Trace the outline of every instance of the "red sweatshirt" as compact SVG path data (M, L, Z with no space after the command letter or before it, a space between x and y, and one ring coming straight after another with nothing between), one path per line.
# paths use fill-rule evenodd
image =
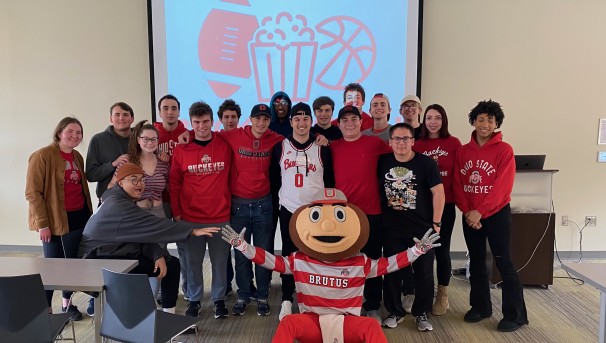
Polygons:
M330 144L332 154L335 179L335 188L343 191L349 202L361 208L364 213L368 215L376 215L381 213L379 186L377 174L377 163L380 155L387 153L391 153L392 149L382 140L378 137L362 135L359 139L349 142L342 139L334 141Z
M251 126L249 125L242 128L238 128L233 130L220 132L220 136L231 146L233 153L233 158L234 170L231 176L231 189L234 196L247 199L257 199L270 194L269 169L272 152L274 145L284 140L284 137L268 129L259 139L255 138L251 130Z
M454 203L454 197L452 189L452 178L454 167L455 152L461 145L459 139L453 136L447 138L423 139L415 141L412 150L430 157L437 163L444 188L445 194L445 199L446 203Z
M475 209L481 214L484 219L496 213L510 202L515 174L515 161L512 146L502 141L502 132L494 133L491 139L481 147L477 144L475 130L471 136L471 141L457 150L455 160L453 184L453 189L456 205L464 214Z
M184 220L192 222L208 224L225 222L229 221L231 206L231 193L229 187L229 178L232 161L232 153L229 145L222 139L213 133L212 139L208 145L202 146L192 141L186 145L181 144L175 147L171 161L171 168L169 180L170 202L173 216L180 216Z
M154 125L158 131L159 135L159 142L158 149L163 152L167 153L171 157L173 154L174 148L178 145L178 136L187 130L182 122L178 121L177 127L172 131L167 131L163 126L163 122L155 122Z

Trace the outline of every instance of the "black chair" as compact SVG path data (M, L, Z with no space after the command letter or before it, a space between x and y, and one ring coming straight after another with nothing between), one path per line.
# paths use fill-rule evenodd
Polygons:
M197 327L198 318L188 317L164 312L156 309L156 302L151 290L147 275L137 274L117 273L103 268L103 273L105 293L105 303L100 331L102 337L125 342L146 343L172 342L175 337L194 327L197 342L199 339Z
M19 276L0 277L0 342L49 343L53 342L58 338L69 321L69 313L48 314L48 306L40 274ZM75 329L72 321L72 338L75 343Z

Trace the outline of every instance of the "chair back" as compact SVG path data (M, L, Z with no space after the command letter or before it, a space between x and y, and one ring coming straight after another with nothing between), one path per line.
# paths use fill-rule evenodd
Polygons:
M0 342L53 342L54 338L51 332L50 321L50 316L48 312L48 306L40 274L27 275L4 277L0 277Z
M156 315L156 306L149 283L147 275L137 274L117 273L104 268L103 273L105 293L105 303L100 331L101 336L115 340L133 342L154 342Z

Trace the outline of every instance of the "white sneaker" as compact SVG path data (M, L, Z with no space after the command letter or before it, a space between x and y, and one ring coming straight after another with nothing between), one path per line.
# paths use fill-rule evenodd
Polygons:
M412 313L412 307L415 299L415 295L413 294L408 294L410 295L405 295L403 298L402 305L404 310L408 313Z
M279 318L280 322L285 316L292 314L292 302L290 301L283 301L281 307L281 309L279 314Z
M373 319L378 320L376 321L380 324L378 325L382 325L382 320L378 310L371 310L366 312L366 316Z
M389 316L383 320L382 325L382 326L392 328L396 328L398 324L402 322L404 319L404 317L400 317L395 315L396 314L389 314Z
M419 331L431 331L434 329L433 328L432 324L428 321L426 313L416 317L416 321L417 327Z

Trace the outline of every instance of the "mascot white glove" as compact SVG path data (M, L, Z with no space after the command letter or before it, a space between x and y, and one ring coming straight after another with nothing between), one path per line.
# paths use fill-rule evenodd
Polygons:
M407 252L408 259L410 263L416 260L419 256L424 254L433 248L441 246L441 243L434 243L441 238L438 233L431 234L432 230L431 227L423 236L420 240L416 238L413 238L415 245L408 249Z
M248 248L248 244L245 240L245 234L246 228L243 228L240 234L239 234L228 225L227 225L221 229L222 239L228 243L236 249L243 252Z

